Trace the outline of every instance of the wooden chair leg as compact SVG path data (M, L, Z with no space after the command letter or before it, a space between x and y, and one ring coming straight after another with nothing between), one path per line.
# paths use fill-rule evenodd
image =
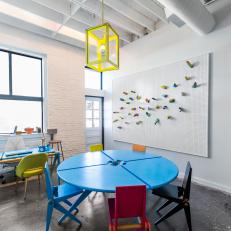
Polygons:
M44 191L46 188L44 176L44 174L41 174L42 178L43 186Z
M15 192L17 192L18 184L18 177L16 175L16 181L15 188Z
M53 156L50 157L50 163L52 167L53 164ZM51 146L52 150L54 147L52 143Z
M145 221L145 231L151 231L151 227L149 222L147 221Z
M171 205L172 201L168 200L166 202L162 204L159 208L157 208L156 212L158 212L169 205L170 203Z
M110 223L109 226L109 231L113 231L112 225Z
M24 195L24 200L26 200L27 187L28 179L29 178L25 178L25 182Z
M185 205L184 209L185 213L188 226L189 231L192 231L191 216L190 208L190 204L186 204L188 205Z
M64 156L62 144L60 141L60 148L63 161L64 161Z
M155 226L156 225L165 220L176 213L182 209L183 209L183 208L182 204L179 204L177 205L173 208L168 211L168 212L155 222Z
M38 181L40 187L40 175L38 175Z

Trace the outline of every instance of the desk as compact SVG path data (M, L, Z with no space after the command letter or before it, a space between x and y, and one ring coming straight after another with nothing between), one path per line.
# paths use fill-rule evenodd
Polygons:
M32 148L30 149L20 150L5 152L0 153L0 164L7 164L16 163L20 162L21 159L26 156L31 154L35 154L40 153L38 149L39 148ZM55 152L53 149L49 149L51 150L44 152L47 153L49 157L55 157L54 165L57 161L58 165L60 162L60 156L59 152ZM18 155L17 153L18 151Z
M38 149L39 148L32 148L30 149L20 150L5 152L0 153L0 164L12 165L15 167L20 161L22 158L28 155L40 153ZM59 152L55 152L53 149L49 149L51 150L44 152L48 154L48 157L54 157L54 160L52 166L52 172L54 168L57 162L58 166L60 163L60 154ZM4 176L5 174L1 175L0 174L0 178L2 178L2 183L5 183L5 178ZM9 171L11 172L7 172L7 174L8 174L14 171ZM59 179L58 182L60 182Z
M70 209L71 211L81 203L92 191L103 192L115 192L116 186L139 185L146 185L147 189L149 190L160 187L167 184L176 179L178 175L178 168L173 162L159 155L123 150L107 150L100 152L90 152L77 155L64 161L58 166L57 171L58 175L63 181L72 185L77 186L85 190L83 194L81 195ZM59 220L60 223L66 218L65 215Z

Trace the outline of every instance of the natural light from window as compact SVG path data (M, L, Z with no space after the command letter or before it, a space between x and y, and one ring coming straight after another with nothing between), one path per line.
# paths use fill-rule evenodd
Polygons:
M0 116L1 126L0 124L1 133L13 133L15 125L16 127L17 125L17 130L20 131L24 131L24 128L29 127L36 129L36 127L40 127L40 129L42 125L41 122L41 102L22 101L6 100L0 100L0 105L1 111Z
M100 123L100 116L99 105L99 101L90 100L86 100L86 128L98 128Z
M15 126L17 126L17 131L24 132L24 129L28 127L34 128L34 132L36 129L36 127L42 129L43 98L42 95L42 58L33 57L22 54L23 55L10 51L2 50L0 53L0 133L13 133Z
M41 97L41 63L40 61L39 63L37 59L32 59L28 57L17 55L12 55L12 75L13 89L13 93L14 95L33 96Z
M0 55L0 94L9 94L9 63L8 54L3 52L1 52Z
M101 73L99 72L94 71L90 69L86 68L85 71L85 88L92 89L102 90L101 89Z

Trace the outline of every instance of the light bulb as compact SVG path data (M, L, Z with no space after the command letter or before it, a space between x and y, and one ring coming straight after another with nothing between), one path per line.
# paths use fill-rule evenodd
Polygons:
M105 51L106 48L105 45L101 45L100 48L101 53L102 52Z
M106 49L105 45L101 45L99 49L100 49L100 52L103 57L105 54Z

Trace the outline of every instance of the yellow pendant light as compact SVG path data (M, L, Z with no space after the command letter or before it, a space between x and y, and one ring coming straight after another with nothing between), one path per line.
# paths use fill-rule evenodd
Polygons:
M119 36L115 30L113 29L109 23L104 23L104 4L103 0L102 1L102 24L94 27L88 28L86 31L86 65L90 68L95 70L99 72L103 72L113 70L118 70L119 68Z

